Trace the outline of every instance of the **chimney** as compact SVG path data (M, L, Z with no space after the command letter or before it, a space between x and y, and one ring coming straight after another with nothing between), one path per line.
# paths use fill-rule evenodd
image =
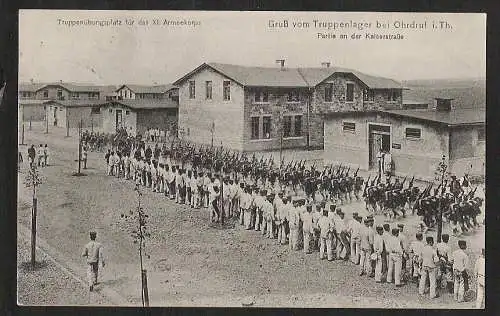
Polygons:
M30 80L30 83L34 84L32 83L34 83L34 79L32 77Z
M453 103L452 102L453 98L435 98L434 104L433 106L433 110L441 112L449 112L455 109L455 107Z
M280 66L281 70L284 70L285 64L285 59L278 59L277 61L276 59L276 64Z
M62 83L64 81L60 80L59 79L59 83Z
M326 68L330 68L331 62L322 62L321 65L322 67Z

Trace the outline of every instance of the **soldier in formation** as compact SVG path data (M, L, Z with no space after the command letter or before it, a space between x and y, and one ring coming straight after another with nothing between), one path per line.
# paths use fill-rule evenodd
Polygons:
M453 280L459 302L462 296L461 271L466 271L462 253L450 254L446 238L435 247L433 237L420 232L415 235L415 240L409 241L402 230L404 226L387 223L376 225L372 211L364 218L355 212L347 219L340 206L362 196L373 209L390 209L393 214L404 216L410 204L418 213L435 211L435 204L448 207L459 198L470 201L474 191L470 191L467 197L457 190L454 184L443 185L431 194L430 186L422 191L413 186L413 179L405 186L406 180L390 182L390 175L383 184L378 176L371 181L365 181L357 175L358 171L350 174L350 169L341 166L324 168L320 171L313 165L306 169L304 161L278 165L270 158L266 159L239 153L232 153L222 148L197 147L183 142L172 142L170 146L154 144L154 150L141 141L134 140L107 154L108 164L108 174L132 180L180 204L186 204L193 208L208 208L210 221L218 222L223 218L234 218L246 230L259 232L263 237L276 240L278 245L286 245L292 251L302 250L307 254L318 252L318 257L329 261L348 260L359 267L359 275L374 278L376 282L394 283L397 288L412 278L419 283L419 294L425 294L428 283L431 298L436 297L439 274L443 265L453 265ZM424 215L424 221L430 226L429 215ZM394 218L388 215L387 220L392 222ZM451 216L443 212L446 219Z

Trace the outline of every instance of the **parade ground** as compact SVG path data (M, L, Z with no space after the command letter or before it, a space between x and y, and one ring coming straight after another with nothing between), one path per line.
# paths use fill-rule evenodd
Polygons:
M18 177L18 303L23 305L42 304L81 305L141 305L141 285L138 248L120 215L135 210L137 200L133 182L106 175L104 153L89 152L86 176L71 176L78 170L78 138L75 129L66 138L66 129L52 128L47 135L43 126L33 126L31 131L26 127L24 141L27 145L18 147L25 159ZM452 295L441 290L437 299L417 295L417 285L412 283L396 288L394 284L376 283L372 277L358 276L359 268L350 262L320 260L317 252L306 254L278 244L277 240L264 238L260 232L248 231L236 223L233 228L221 228L209 223L209 209L193 209L186 205L180 205L149 189L141 188L143 194L142 205L149 216L147 225L151 235L146 244L148 280L150 306L318 307L355 308L474 308L475 300L462 303L455 302ZM37 261L41 261L34 271L28 268L31 219L31 188L26 188L23 182L27 169L27 148L33 144L37 147L43 143L50 147L49 167L39 168L43 183L38 187L38 240ZM93 293L89 293L86 284L86 266L81 254L91 229L97 230L97 240L104 245L106 266L99 271L99 283ZM469 272L484 245L484 225L462 236L468 242ZM411 215L398 221L405 224L405 233L409 240L414 239L418 219ZM368 214L362 201L341 206L349 219L354 210L364 217ZM296 153L297 157L308 157L321 163L321 151ZM455 250L457 241L445 223L444 232L450 234L450 246ZM375 218L377 224L383 223L383 216L379 215Z

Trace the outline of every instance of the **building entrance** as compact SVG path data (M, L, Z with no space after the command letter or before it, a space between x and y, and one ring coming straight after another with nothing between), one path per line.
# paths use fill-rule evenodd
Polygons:
M377 159L377 154L381 151L386 152L390 152L391 140L390 126L384 125L369 124L369 168L378 170L379 167Z

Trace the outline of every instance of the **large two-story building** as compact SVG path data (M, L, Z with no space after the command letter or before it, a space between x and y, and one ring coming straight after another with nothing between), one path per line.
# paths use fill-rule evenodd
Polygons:
M179 130L184 138L197 143L223 145L238 151L269 150L280 148L281 138L283 148L322 148L324 142L323 115L332 112L362 111L380 109L396 109L402 106L402 85L391 79L372 76L353 70L333 67L311 68L286 68L283 61L278 67L252 67L215 63L204 63L173 83L179 87Z

